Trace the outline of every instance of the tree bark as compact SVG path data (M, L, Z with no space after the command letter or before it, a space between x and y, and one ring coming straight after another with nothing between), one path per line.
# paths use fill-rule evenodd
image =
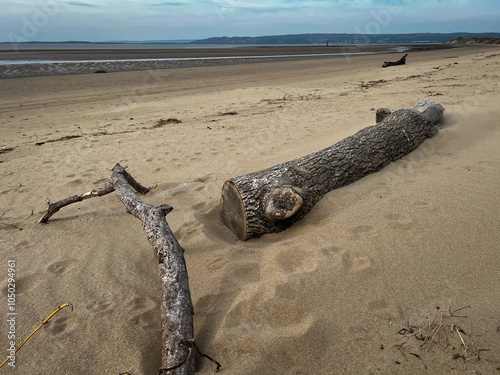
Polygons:
M408 54L405 54L402 58L397 61L393 62L383 62L385 63L381 66L383 67L394 66L401 65L405 65Z
M377 111L377 125L368 127L330 147L298 159L286 162L264 170L233 178L225 182L222 190L221 205L221 221L242 241L268 233L279 232L287 228L307 214L312 208L327 192L354 182L368 174L379 170L391 162L397 160L415 149L426 139L433 136L438 130L436 124L442 116L444 108L440 105L431 101L418 102L414 108L398 110L392 113L386 109Z
M153 247L158 257L160 266L160 274L163 288L161 309L162 325L162 369L161 374L176 375L190 375L195 373L194 357L192 353L194 344L193 335L193 308L189 289L188 276L182 248L171 231L165 217L173 208L168 205L157 206L145 203L136 195L134 191L145 193L150 190L140 185L121 165L115 164L110 181L102 188L78 196L74 196L55 203L49 203L49 208L46 214L41 218L39 222L47 222L48 218L64 206L86 199L107 194L115 191L128 212L138 218L143 224L143 228L150 243Z

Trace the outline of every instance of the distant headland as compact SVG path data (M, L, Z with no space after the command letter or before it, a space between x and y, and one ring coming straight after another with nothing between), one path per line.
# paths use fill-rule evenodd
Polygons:
M262 44L270 45L277 44L328 44L334 45L345 44L353 45L360 44L402 44L425 43L443 43L463 37L472 38L500 38L500 33L460 33L423 33L401 34L302 34L280 35L251 37L216 37L191 41L194 44Z
M446 42L444 43L451 44L500 44L500 38L484 37L471 37L467 39L466 39L462 37L458 37L458 38Z

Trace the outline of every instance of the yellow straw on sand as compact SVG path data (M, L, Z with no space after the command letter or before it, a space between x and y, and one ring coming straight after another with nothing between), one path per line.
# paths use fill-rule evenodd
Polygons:
M14 352L14 354L32 337L34 333L38 330L45 324L57 313L62 309L66 307L70 307L72 311L74 309L73 308L72 304L64 304L60 306L42 322L25 340L21 342L21 343ZM0 363L0 369L12 356L11 354L1 365Z

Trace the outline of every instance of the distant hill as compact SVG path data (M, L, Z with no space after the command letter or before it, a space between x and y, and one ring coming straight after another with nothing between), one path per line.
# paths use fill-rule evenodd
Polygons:
M139 41L135 40L126 40L108 41L104 41L98 43L115 44L181 44L188 43L192 42L192 39L185 39L181 40L143 40Z
M186 44L191 42L191 39L186 39L184 40L145 40L141 41L131 40L104 41L97 42L83 41L31 41L15 43L20 45L27 44ZM0 42L0 44L12 44L12 42Z
M448 33L444 34L440 33L414 33L410 34L301 34L279 35L251 37L216 37L192 41L193 44L325 44L328 42L330 44L397 44L420 43L442 43L462 37L477 37L500 38L500 33Z
M50 44L89 44L93 42L85 41L47 41L29 41L25 42L19 42L14 44ZM13 42L0 42L0 44L13 44Z
M473 37L466 39L463 38L463 37L459 37L455 39L446 42L444 43L451 44L500 44L500 38L484 37Z

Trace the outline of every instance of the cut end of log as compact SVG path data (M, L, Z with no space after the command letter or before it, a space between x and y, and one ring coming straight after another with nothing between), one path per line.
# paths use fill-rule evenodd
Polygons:
M247 239L247 221L245 209L242 197L238 188L234 182L227 180L222 189L222 193L220 205L221 207L220 215L222 223L228 227L236 236L239 240L244 241Z
M271 220L283 220L292 217L300 208L304 202L302 198L298 193L297 190L291 187L282 187L284 188L277 189L268 194L265 210L266 210L266 216Z

